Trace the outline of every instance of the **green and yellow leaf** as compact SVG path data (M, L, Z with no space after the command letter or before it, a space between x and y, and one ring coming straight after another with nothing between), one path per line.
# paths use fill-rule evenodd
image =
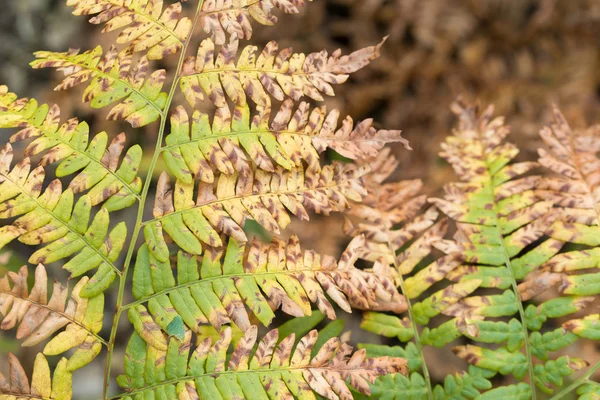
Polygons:
M119 377L118 382L128 393L119 397L126 399L155 397L184 399L215 398L229 400L245 398L249 399L292 398L315 399L317 394L331 400L354 398L347 385L366 395L372 393L369 386L379 375L402 373L407 373L406 360L396 357L367 358L365 349L354 352L345 340L335 337L329 340L311 358L311 354L318 338L317 330L312 330L297 342L293 334L279 342L277 329L267 333L255 348L258 329L254 326L246 331L245 335L233 349L231 356L227 357L231 341L231 328L224 328L215 344L209 339L202 342L190 353L192 334L187 329L183 340L170 337L166 350L158 350L148 345L136 333L130 339L125 358L125 374Z
M113 46L103 55L103 47L99 46L92 50L81 53L77 50L64 53L41 51L35 53L36 59L31 64L33 68L56 68L65 75L64 80L54 90L65 90L86 82L90 81L83 94L83 102L88 103L94 108L102 108L114 105L107 117L110 120L125 120L135 127L145 126L159 119L167 102L167 94L161 91L166 77L166 71L161 69L153 72L148 76L150 67L147 57L143 56L134 64L133 59L133 47L128 47L119 52Z
M177 267L172 269L169 261L161 262L143 245L138 254L133 277L133 294L138 299L135 303L139 313L133 316L136 321L141 313L149 314L168 336L172 336L171 331L180 321L196 334L201 334L204 324L210 323L218 332L223 324L234 324L243 331L252 328L251 317L246 309L263 325L269 326L275 316L274 311L280 309L285 313L294 317L311 316L313 304L330 319L336 319L336 313L332 303L347 312L356 309L402 312L405 302L395 289L393 271L383 268L371 271L357 269L353 265L364 244L364 239L358 238L353 241L342 255L339 263L332 257L309 251L302 251L297 237L293 236L287 243L276 239L269 245L256 241L246 245L230 238L226 249L208 248L200 260L195 256L180 251L177 255ZM150 330L157 328L149 321L146 325L133 322L140 336L148 336ZM138 307L142 303L147 303L147 310Z
M27 158L41 154L40 166L46 166L60 161L55 173L57 177L62 178L80 172L72 178L69 187L76 194L87 190L93 206L102 203L110 211L128 207L134 203L141 188L141 180L137 175L142 157L142 148L137 144L128 149L119 167L120 158L125 145L126 137L122 132L109 143L107 134L102 132L93 137L90 142L88 124L73 118L60 125L60 110L57 105L49 106L45 104L39 105L35 99L18 99L15 94L8 92L7 86L0 86L0 128L20 128L10 139L11 144L33 138L24 151Z
M61 183L58 179L52 181L42 193L45 172L41 166L31 170L28 157L9 170L13 156L11 146L7 144L0 152L0 219L18 218L12 223L0 227L0 248L16 239L27 245L45 245L30 256L29 261L34 264L42 263L47 264L73 256L63 267L75 277L96 268L98 270L82 290L82 297L93 297L107 289L119 273L115 263L125 243L128 231L123 221L109 231L110 222L108 209L102 208L91 219L92 201L87 194L75 201L74 194L70 188L62 192Z
M163 150L163 157L170 172L185 183L191 183L196 176L203 182L212 183L216 172L228 175L249 169L249 162L266 171L274 172L276 164L288 170L302 166L304 161L312 170L321 170L319 154L328 149L333 149L344 157L356 160L376 156L386 143L401 142L408 148L408 142L401 137L399 131L374 129L371 120L365 120L354 126L351 117L346 117L338 130L339 111L334 110L327 114L324 106L312 109L307 103L302 102L294 112L294 102L288 99L283 104L269 126L269 107L252 116L248 105L236 105L232 114L228 106L217 109L211 126L208 114L196 110L190 120L184 107L178 107L171 117L171 132L166 138L166 146Z

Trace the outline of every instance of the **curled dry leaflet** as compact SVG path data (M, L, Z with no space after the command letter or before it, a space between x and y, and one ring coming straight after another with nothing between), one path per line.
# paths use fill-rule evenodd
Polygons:
M0 151L0 249L18 242L32 247L27 264L0 277L0 329L12 332L22 347L40 346L32 366L11 353L5 354L8 375L0 375L0 399L72 399L74 377L92 362L104 365L104 386L93 398L124 399L476 399L600 398L600 385L593 381L599 367L581 351L583 342L600 340L600 315L593 312L600 288L600 130L573 131L557 108L553 123L539 132L544 143L537 161L513 162L519 149L505 140L510 132L502 117L459 100L452 106L459 123L442 146L441 156L454 168L458 181L447 185L441 198L422 196L420 180L389 180L399 163L386 145L394 142L411 149L398 130L375 129L372 119L356 122L320 104L355 72L377 59L385 40L343 56L339 49L301 55L272 41L262 48L239 43L252 37L252 24L275 25L278 13L298 13L307 0L206 0L164 3L160 0L66 0L75 15L87 16L105 32L119 31L114 44L107 49L36 52L32 68L55 68L62 78L55 91L83 85L83 101L115 121L126 121L128 130L151 125L158 133L153 152L127 140L126 133L91 133L87 122L62 117L59 106L21 98L0 85L0 126L14 133ZM315 214L343 213L349 245L338 258L303 248L295 235L284 240L285 230L295 217L307 225ZM430 375L426 347L449 348L467 367L438 381ZM382 337L354 348L336 319L350 312L363 313L361 328ZM269 244L251 236L245 222L253 220L273 236ZM67 282L47 281L62 267L70 277ZM117 332L129 335L124 353L118 347ZM343 161L328 161L326 150L341 154ZM158 70L156 60L175 59Z

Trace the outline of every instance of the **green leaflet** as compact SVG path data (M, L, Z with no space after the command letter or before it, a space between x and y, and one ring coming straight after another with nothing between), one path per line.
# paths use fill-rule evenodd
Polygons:
M83 102L89 102L92 108L103 108L116 103L106 117L111 120L125 120L135 127L145 126L157 120L161 116L167 100L167 94L161 91L166 77L166 70L158 70L147 76L149 65L148 59L145 55L140 58L135 68L131 68L134 48L130 46L119 52L113 45L104 55L101 46L97 46L95 49L81 53L75 52L57 53L45 51L39 51L35 53L37 59L30 64L34 68L55 68L65 73L65 78L54 90L65 90L85 82L90 81L83 94Z
M119 134L109 144L107 133L101 132L89 140L89 126L85 123L73 118L60 125L60 109L55 105L49 108L46 104L39 105L35 99L24 100L9 92L5 86L0 86L0 104L4 104L0 111L0 128L21 128L18 132L12 135L10 141L15 142L32 139L25 151L26 156L33 156L43 154L40 164L44 166L60 161L56 171L57 177L64 177L79 172L72 180L69 186L75 193L87 191L93 205L103 203L108 210L112 211L128 207L134 203L141 188L141 180L137 175L142 156L142 151L139 145L132 146L127 152L119 167L119 159L125 146L125 134Z
M29 159L25 159L10 170L10 163L12 159L12 150L9 144L0 153L2 160L0 167L0 176L3 180L0 184L0 218L18 217L11 226L11 230L4 229L0 234L0 242L4 245L17 238L23 243L30 245L45 245L30 256L29 263L50 263L75 255L64 267L76 277L98 267L98 270L82 291L83 297L93 297L107 289L117 276L117 270L114 264L124 246L127 235L125 223L119 223L109 232L109 214L107 208L103 208L91 219L92 201L88 195L84 195L75 202L72 189L62 192L60 180L53 180L42 194L42 184L45 173L42 166L30 171Z
M171 132L166 138L167 146L163 148L163 157L170 172L178 179L188 184L196 177L207 183L212 183L217 172L228 175L248 168L248 160L264 171L274 172L274 163L286 170L302 166L303 160L316 172L321 169L319 154L329 148L350 159L363 159L377 155L379 150L387 143L398 141L407 144L398 131L376 130L369 119L354 126L349 116L338 130L339 113L335 110L327 114L324 107L315 108L311 111L308 103L301 103L294 113L294 101L286 100L269 125L270 108L259 108L259 114L251 116L248 104L236 105L232 113L226 104L217 110L211 126L208 114L195 111L190 121L184 108L179 106L171 116Z
M338 263L331 257L318 254L312 251L302 251L297 237L293 236L287 243L276 239L270 244L264 244L256 240L248 245L229 238L226 250L209 248L201 258L181 251L177 253L177 263L174 271L168 258L164 261L157 259L146 244L139 249L133 275L133 292L137 299L134 310L146 312L139 304L148 302L147 310L152 316L154 321L169 335L180 336L182 327L179 321L197 334L202 334L203 324L210 323L218 332L223 324L233 323L243 331L251 328L249 309L262 325L269 326L275 315L270 304L295 317L311 316L313 303L320 310L319 316L325 315L332 319L336 317L332 302L348 312L352 306L364 308L378 307L382 310L395 310L399 296L392 283L392 277L361 270L342 262ZM340 259L345 260L362 245L362 240L354 240ZM144 328L138 315L133 314L136 330Z
M365 192L360 180L367 168L348 164L337 163L323 167L320 172L300 167L287 171L278 167L272 174L261 170L247 170L243 173L228 175L220 174L213 184L198 183L196 202L194 199L194 185L177 180L173 191L166 172L159 179L153 212L155 219L145 223L144 233L149 248L158 259L164 261L167 256L166 243L159 231L161 227L183 251L200 256L203 246L218 246L222 244L218 234L222 233L241 242L248 240L242 228L246 219L253 219L268 231L277 234L291 222L288 212L304 220L308 220L308 211L324 214L347 209L350 201L360 202Z
M351 394L345 383L347 377L354 389L369 395L370 390L366 382L373 382L379 375L405 372L405 361L400 358L367 358L364 351L356 352L350 359L351 347L336 337L329 340L319 348L315 356L311 358L311 351L315 348L318 334L313 330L296 342L294 335L288 336L278 343L278 331L273 330L266 334L260 342L255 353L251 356L251 351L257 341L257 328L253 326L246 331L245 335L235 347L226 364L226 357L231 341L231 329L227 328L222 331L218 340L213 344L209 338L202 342L190 353L191 331L187 330L183 340L170 338L167 347L159 350L149 345L144 346L138 335L134 333L127 348L125 374L118 378L119 384L130 393L123 397L127 399L152 397L167 398L177 398L187 392L187 398L214 396L227 400L236 398L267 399L279 396L291 396L304 399L314 399L316 393L322 396L331 396L334 392L346 397ZM343 351L344 355L336 357L336 351ZM327 380L317 378L327 373Z

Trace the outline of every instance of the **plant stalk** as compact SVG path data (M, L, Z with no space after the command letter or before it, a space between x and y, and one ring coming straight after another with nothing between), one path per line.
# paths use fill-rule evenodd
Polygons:
M153 173L160 155L164 135L169 112L179 82L181 69L190 43L197 25L204 0L199 0L189 35L182 47L177 67L164 109L162 110L159 130L155 147L148 171L145 180L138 205L138 210L134 227L131 239L129 243L123 269L120 278L119 287L116 304L116 308L108 344L104 378L103 399L107 398L110 383L112 359L117 331L119 322L123 309L123 299L129 270L143 222L143 218L147 197L151 186Z

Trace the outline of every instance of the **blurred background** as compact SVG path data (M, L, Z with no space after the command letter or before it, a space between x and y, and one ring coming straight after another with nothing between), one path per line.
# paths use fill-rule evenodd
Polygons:
M512 128L511 140L520 146L523 158L534 159L539 142L536 133L550 118L551 104L558 104L573 126L580 127L600 122L600 0L315 0L298 16L281 15L279 23L273 27L256 27L252 42L261 46L274 39L283 47L292 46L295 51L308 52L341 48L345 53L380 42L384 36L388 36L380 58L365 69L353 75L348 83L336 88L337 97L327 99L328 108L337 108L357 120L373 117L378 127L402 130L414 150L395 149L401 161L397 178L420 178L425 181L425 191L430 194L439 193L444 183L454 179L452 172L437 155L440 143L450 130L454 121L448 105L459 95L485 104L495 103L497 114L505 115ZM51 91L59 79L52 71L28 69L34 50L66 51L69 47L89 49L98 44L107 46L114 37L100 34L100 29L87 23L86 18L72 16L62 0L16 0L3 2L0 14L0 82L22 97L34 96L41 101L59 103L64 115L75 115L91 123L93 133L104 129L112 135L131 130L128 126L104 122L107 110L95 111L81 104L77 95ZM347 239L341 233L341 218L317 218L309 224L294 224L290 231L300 234L304 247L338 255ZM78 372L84 380L77 388L77 398L90 399L102 384L103 357L99 357L94 367ZM149 158L156 134L156 125L151 125L142 132L129 134L130 142L137 141L145 147ZM433 363L432 374L436 380L457 369L438 352L439 363ZM9 333L1 333L0 352L20 351ZM4 261L14 265L23 265L19 247L15 245L12 256L2 255ZM360 321L358 316L348 318L346 328L357 328ZM107 299L107 311L114 309L114 299ZM126 340L128 327L124 325L122 341ZM167 59L164 66L172 66L175 60ZM0 132L4 142L9 132ZM122 359L118 353L114 358L117 362Z

